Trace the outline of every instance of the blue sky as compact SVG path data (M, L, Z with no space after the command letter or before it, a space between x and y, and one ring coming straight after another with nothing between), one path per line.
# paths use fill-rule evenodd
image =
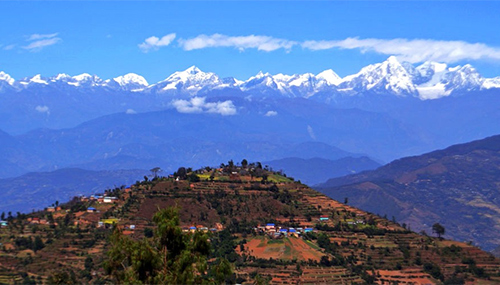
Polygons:
M223 76L233 76L239 79L246 79L259 71L288 74L309 72L317 73L330 68L342 76L356 73L363 66L385 60L391 54L416 63L426 60L444 61L452 65L471 63L486 77L500 76L500 16L500 1L464 2L441 1L407 2L347 1L335 2L323 1L293 2L279 1L167 2L99 1L83 2L28 2L0 2L0 69L17 79L41 73L44 77L62 73L75 75L87 72L105 79L133 72L142 75L151 83L161 80L175 71L182 70L194 65L205 71L211 71Z

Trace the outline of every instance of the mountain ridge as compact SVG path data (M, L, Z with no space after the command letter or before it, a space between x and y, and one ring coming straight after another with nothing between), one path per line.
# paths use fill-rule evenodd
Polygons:
M61 74L47 78L40 75L15 80L5 72L0 72L0 92L12 91L19 92L25 89L44 87L64 88L68 87L79 88L106 89L159 94L166 93L173 95L187 94L191 96L223 88L235 89L246 92L258 91L267 94L273 93L284 96L309 98L322 91L329 91L333 96L352 95L370 91L377 93L387 93L404 97L416 97L422 100L436 99L465 91L495 89L500 87L500 77L490 78L483 78L469 63L463 66L449 67L445 64L434 62L425 62L416 67L407 62L399 62L396 57L390 56L387 60L381 63L372 64L362 68L358 73L341 78L333 70L328 69L315 75L310 73L289 75L279 74L273 75L261 72L243 81L238 80L233 77L221 78L215 73L201 71L197 66L192 66L185 70L175 72L159 82L149 84L144 77L131 73L110 79L104 80L95 75L85 73L75 76Z
M421 155L398 159L377 169L330 180L316 188L334 198L339 199L348 197L351 204L369 211L393 216L419 230L421 226L438 221L449 229L448 233L454 238L460 240L470 240L490 251L500 246L500 240L497 233L500 226L497 218L500 211L500 191L498 177L500 173L500 134L487 138L453 146Z

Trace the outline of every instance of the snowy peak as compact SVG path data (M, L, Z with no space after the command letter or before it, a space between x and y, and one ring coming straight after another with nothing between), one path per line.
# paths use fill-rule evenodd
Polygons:
M97 76L95 75L91 75L87 73L85 73L72 77L72 81L71 81L67 83L74 86L78 86L93 87L102 86L102 85L104 81Z
M481 84L481 89L487 89L500 88L500 77L496 77L494 78L490 78L484 79L482 86Z
M62 73L55 76L49 78L50 81L53 82L67 82L72 80L72 77L67 74Z
M338 85L341 81L342 80L341 77L336 74L332 69L328 69L316 75L316 78L321 81L323 81L328 85Z
M194 95L203 89L215 88L221 85L225 84L215 73L209 72L204 72L195 66L191 66L191 67L183 71L179 71L175 72L164 80L153 85L148 89L162 93L163 92L173 92L177 93L182 92L187 93L190 95Z
M448 96L454 93L461 93L481 89L483 85L484 80L482 77L472 66L468 65L453 67L448 67L446 64L433 62L426 62L416 68L421 76L419 81L415 80L420 98L425 100L428 99L436 99Z
M134 73L129 73L122 76L119 76L112 79L109 79L105 81L105 85L109 87L123 90L128 91L137 91L141 90L145 88L149 85L145 78L141 76Z
M14 84L15 80L8 74L2 71L0 71L0 82L5 82L7 84L12 86Z
M4 72L0 72L0 93L10 89L19 92L24 89L49 88L64 90L97 90L102 87L106 92L123 91L144 92L152 94L166 94L178 96L193 96L199 94L209 94L216 90L226 89L243 91L253 96L280 96L309 98L317 95L317 99L332 102L338 96L353 96L365 94L377 94L392 95L400 97L416 97L423 100L434 99L452 95L458 95L469 91L500 88L500 77L494 78L483 78L476 69L469 65L450 67L443 63L431 62L425 62L417 66L407 62L400 62L393 55L383 62L370 65L362 68L358 73L341 78L333 70L329 69L315 75L310 73L288 75L280 73L273 75L261 71L244 82L231 77L221 79L216 73L204 72L194 65L185 70L175 72L162 81L149 86L145 78L132 72L105 81L96 76L85 73L75 76L71 76L63 73L47 78L37 75L17 81ZM216 91L212 94L221 94Z
M449 71L443 77L443 81L446 85L447 89L450 89L464 91L470 91L479 89L483 83L484 80L480 74L470 65L468 64L463 66L458 66L454 68L449 68Z
M19 81L20 84L25 86L36 85L48 85L48 82L39 74L36 75L30 78L25 78Z
M409 95L416 96L417 92L415 87L412 81L412 77L404 66L398 61L396 57L391 56L384 62L367 66L361 69L359 73L345 77L339 85L342 91L343 90L351 92L358 92L371 91L377 93L389 93L400 96L405 96Z
M2 71L0 71L0 91L9 90L15 89L14 88L15 80L8 74Z

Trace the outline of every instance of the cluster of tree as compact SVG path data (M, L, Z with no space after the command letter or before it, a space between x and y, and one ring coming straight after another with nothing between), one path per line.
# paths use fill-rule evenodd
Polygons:
M114 278L116 283L149 284L187 284L212 282L221 283L233 274L230 263L224 258L218 258L212 262L208 262L208 258L212 251L208 234L202 232L188 233L183 233L179 221L178 208L169 207L158 211L153 218L156 228L152 237L139 240L134 240L123 235L117 227L110 238L112 247L108 252L108 258L104 265L106 272Z
M45 246L44 242L43 241L40 236L36 236L34 240L30 237L21 237L23 236L15 238L15 242L16 246L22 250L23 249L30 249L34 251L35 252L44 248Z

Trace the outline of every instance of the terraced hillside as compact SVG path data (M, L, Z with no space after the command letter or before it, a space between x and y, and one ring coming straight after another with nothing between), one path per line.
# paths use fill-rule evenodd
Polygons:
M100 197L81 197L60 205L55 205L43 211L6 218L7 225L0 229L0 283L24 282L43 283L71 282L84 283L118 283L116 277L103 269L103 263L110 258L106 254L112 246L109 237L114 227L133 240L149 240L154 233L153 215L159 209L174 206L179 208L180 227L186 236L205 231L213 245L209 255L209 264L217 258L224 258L230 261L233 273L225 278L227 282L248 284L256 282L268 282L274 284L350 284L404 282L419 284L449 282L500 282L500 260L472 245L416 234L394 222L331 199L279 173L270 172L256 163L238 167L230 163L217 169L208 168L195 171L181 168L171 177L157 177L150 181L138 182L132 186L108 190Z

